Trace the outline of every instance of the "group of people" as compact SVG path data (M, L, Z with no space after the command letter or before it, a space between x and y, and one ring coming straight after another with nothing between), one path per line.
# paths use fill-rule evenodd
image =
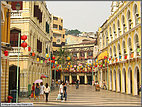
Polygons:
M33 98L34 96L34 100L38 99L39 101L39 97L40 95L40 99L44 99L44 93L46 96L46 103L48 100L48 96L50 92L50 87L49 87L47 82L45 86L44 87L43 82L41 82L39 86L39 82L38 84L37 82L35 87L35 83L33 83L31 97Z
M66 102L67 98L67 83L62 81L61 82L61 83L59 87L59 95L61 95L61 101L63 102L64 101L63 98L64 97Z

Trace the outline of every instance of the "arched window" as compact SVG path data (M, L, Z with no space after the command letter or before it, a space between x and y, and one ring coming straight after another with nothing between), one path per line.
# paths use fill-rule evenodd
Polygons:
M139 17L137 5L135 3L133 10L134 8L133 13L135 26L136 25L138 24L138 19Z
M105 43L104 39L105 37L103 33L103 49L105 47Z
M126 26L125 22L125 18L123 14L122 17L122 23L123 29L123 33L125 33Z
M110 40L112 39L112 34L111 27L109 28Z
M140 54L140 48L138 35L136 34L134 37L134 44L135 50L134 48L135 52L135 56L139 56Z
M114 57L116 57L116 47L114 45L113 50Z
M128 38L128 46L127 44L128 48L128 56L129 58L132 51L131 40L131 38Z
M112 48L110 48L110 58L112 58Z
M123 41L122 44L122 54L123 54L122 58L124 59L124 55L126 54L125 41Z
M118 43L117 49L118 47L118 53L117 51L119 59L121 59L121 55L120 44Z
M130 10L128 10L127 15L127 21L128 25L126 26L128 26L128 30L132 29L131 28L132 21L131 18L130 14Z
M118 36L120 36L121 29L120 28L120 23L118 19L117 23L118 31Z
M114 38L116 33L115 27L115 24L114 22L113 26Z
M106 46L108 46L108 40L109 42L108 37L108 32L106 31L105 35L106 33Z

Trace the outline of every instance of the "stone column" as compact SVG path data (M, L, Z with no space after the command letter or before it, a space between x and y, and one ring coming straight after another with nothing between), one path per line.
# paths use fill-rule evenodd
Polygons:
M83 83L87 84L88 83L87 78L87 74L85 72L85 82Z
M77 80L79 80L80 82L79 74L77 74Z
M69 82L71 85L72 81L72 76L70 72L69 77Z
M100 88L102 85L102 70L100 70Z

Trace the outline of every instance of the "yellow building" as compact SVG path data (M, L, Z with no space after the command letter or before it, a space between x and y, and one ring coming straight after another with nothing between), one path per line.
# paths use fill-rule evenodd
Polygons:
M48 60L46 60L46 56L45 58L46 53L51 53L52 49L52 44L51 39L52 35L51 28L51 15L48 10L46 6L46 2L44 1L19 1L19 2L21 6L20 10L18 12L16 11L14 6L15 6L17 2L12 2L11 20L10 33L10 43L14 50L10 52L10 60L9 64L10 64L9 70L10 75L9 80L10 82L9 91L15 89L17 78L16 80L16 75L18 56L17 58L18 52L18 36L20 33L20 36L25 35L28 37L25 41L28 45L25 49L22 47L19 48L20 51L19 56L19 85L18 90L19 88L19 95L27 95L27 92L30 91L30 85L32 85L35 80L40 79L40 78L42 74L46 75L50 77L50 64ZM44 78L43 79L43 84L48 83L50 82L50 78ZM23 39L22 41L20 37L20 44L23 44Z
M97 67L98 77L97 81L98 80L101 86L103 80L107 81L108 85L108 89L113 91L118 92L135 95L141 95L138 91L139 88L141 84L141 13L140 9L141 9L140 1L123 1L125 2L119 1L115 1L117 2L112 2L112 13L111 15L101 27L99 28L98 33L98 47L100 47L98 56L98 60L103 61L104 61L104 56L107 56L108 64L105 65L107 66L101 67ZM104 54L102 53L107 52Z
M3 102L7 101L9 81L9 55L7 56L6 57L4 52L7 51L8 51L8 54L11 49L12 49L10 45L10 14L11 6L11 2L1 1L1 102Z
M63 27L63 19L59 17L52 15L52 26L53 38L52 42L53 46L53 55L57 50L58 52L60 48L65 45L65 31Z

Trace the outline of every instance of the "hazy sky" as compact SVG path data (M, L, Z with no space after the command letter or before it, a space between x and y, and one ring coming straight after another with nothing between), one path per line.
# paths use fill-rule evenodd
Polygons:
M49 8L50 13L56 16L62 17L63 19L64 28L71 29L77 29L83 32L84 31L88 32L93 31L91 32L96 32L100 26L104 23L107 18L109 17L111 9L111 1L46 1L48 10Z

